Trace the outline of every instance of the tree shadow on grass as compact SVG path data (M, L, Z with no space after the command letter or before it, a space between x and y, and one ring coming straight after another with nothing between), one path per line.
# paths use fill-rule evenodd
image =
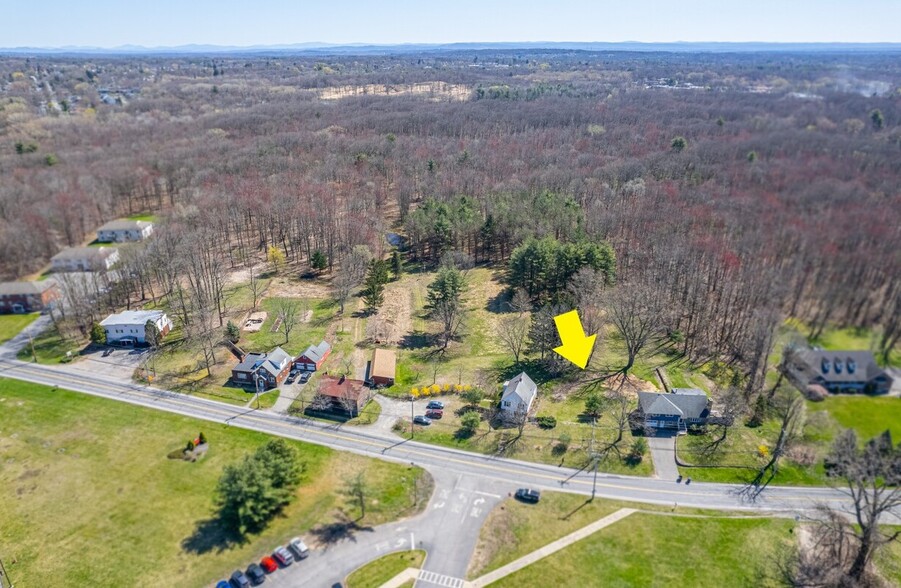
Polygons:
M403 349L422 349L436 346L438 342L438 337L437 335L420 331L414 331L404 335L399 344L399 347Z
M182 541L181 546L187 553L202 554L213 552L220 553L237 545L243 544L247 541L245 537L233 530L228 528L220 518L214 517L198 522L193 534Z

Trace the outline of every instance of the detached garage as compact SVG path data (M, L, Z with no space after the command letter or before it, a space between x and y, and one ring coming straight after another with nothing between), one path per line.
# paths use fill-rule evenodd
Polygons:
M394 350L382 349L375 349L372 360L370 364L370 374L369 378L373 386L390 386L394 384L396 368L396 354Z

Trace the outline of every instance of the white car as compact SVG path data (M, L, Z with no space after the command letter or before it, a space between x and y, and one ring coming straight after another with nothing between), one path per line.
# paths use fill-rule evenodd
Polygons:
M309 556L309 549L300 537L296 537L291 539L287 546L294 552L298 559L304 559Z

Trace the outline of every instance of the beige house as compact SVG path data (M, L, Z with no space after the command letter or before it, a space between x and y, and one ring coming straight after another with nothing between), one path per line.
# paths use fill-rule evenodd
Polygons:
M116 248L100 246L102 247L71 247L63 250L51 258L51 269L56 272L97 271L104 271L108 270L119 261L119 252Z

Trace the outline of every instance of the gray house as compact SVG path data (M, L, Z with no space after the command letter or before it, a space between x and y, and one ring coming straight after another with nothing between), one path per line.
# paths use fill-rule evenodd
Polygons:
M643 419L645 426L650 429L672 429L684 433L689 425L696 425L705 424L710 414L710 401L704 391L697 389L677 388L668 393L646 392L639 392L639 406L638 410Z
M153 223L148 221L130 220L125 219L111 221L100 227L97 231L97 242L132 242L141 241L149 237L153 232Z
M818 387L832 393L857 393L880 394L888 393L892 386L893 378L883 369L878 366L872 353L868 351L832 351L808 349L798 352L786 368L786 375L803 393Z
M524 372L522 372L512 379L504 383L500 404L500 416L505 420L513 421L518 420L528 415L537 396L537 384Z

